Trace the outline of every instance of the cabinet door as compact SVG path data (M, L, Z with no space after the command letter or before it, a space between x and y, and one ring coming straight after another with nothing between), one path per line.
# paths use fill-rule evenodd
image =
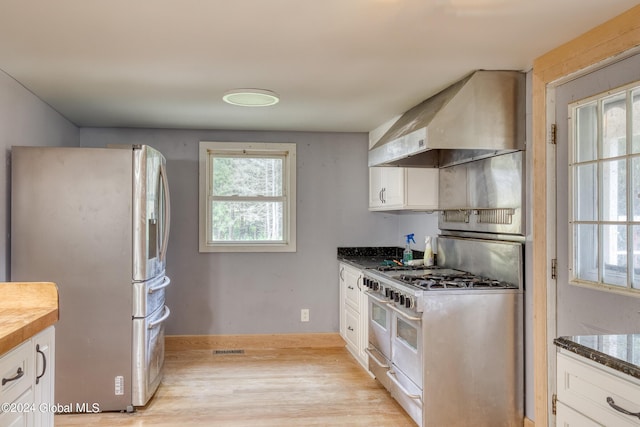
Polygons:
M405 204L405 184L406 168L390 167L383 168L383 175L382 179L383 183L383 204L385 208L402 208Z
M565 405L561 402L557 402L556 421L556 427L602 427L602 424L599 424L569 407Z
M25 393L16 400L10 404L10 410L6 412L0 412L0 426L5 427L29 427L34 426L34 414L38 414L39 410L37 406L34 406L33 399L33 391L30 387ZM47 423L47 427L53 426L53 416L49 425Z
M347 343L347 346L355 357L359 354L358 346L359 344L359 315L354 309L347 305L345 312L345 339Z
M35 361L34 398L35 408L50 407L54 402L54 383L55 351L55 331L52 325L32 338ZM34 425L44 427L53 425L54 417L53 412L48 410L44 411L36 410L34 413Z
M345 333L345 290L346 286L344 278L345 265L339 262L339 313L340 335L346 340Z
M394 167L373 167L369 169L369 208L373 210L398 209L402 207L404 203L404 183L405 169Z
M387 168L377 167L370 167L369 170L369 208L380 208L383 204L382 194L383 188L383 170Z
M405 194L406 192L405 206L410 209L438 209L439 199L439 169L429 168L407 168L406 173Z

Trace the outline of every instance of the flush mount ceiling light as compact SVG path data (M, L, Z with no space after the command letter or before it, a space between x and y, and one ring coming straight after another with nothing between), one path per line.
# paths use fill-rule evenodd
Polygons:
M279 98L277 94L269 90L257 89L234 89L226 92L223 96L224 101L230 104L239 106L256 107L271 106L279 102Z

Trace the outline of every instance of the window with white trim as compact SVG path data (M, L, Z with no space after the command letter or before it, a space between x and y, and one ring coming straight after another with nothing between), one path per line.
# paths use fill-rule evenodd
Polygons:
M569 214L570 282L617 291L640 292L640 85L636 83L569 105L570 131L569 175L570 205Z
M261 143L209 142L201 141L200 146L200 221L199 244L201 252L296 252L296 208L296 145L292 143Z

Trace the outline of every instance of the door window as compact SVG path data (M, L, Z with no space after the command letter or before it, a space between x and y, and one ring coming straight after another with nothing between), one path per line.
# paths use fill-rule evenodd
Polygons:
M386 330L387 328L387 313L385 309L374 303L372 303L371 317L373 321Z
M396 331L397 338L414 350L417 351L418 347L418 331L415 327L399 318L397 318L396 328L397 332Z
M569 106L570 139L569 174L571 195L569 215L570 233L570 282L630 290L640 290L640 84L631 85L577 102Z

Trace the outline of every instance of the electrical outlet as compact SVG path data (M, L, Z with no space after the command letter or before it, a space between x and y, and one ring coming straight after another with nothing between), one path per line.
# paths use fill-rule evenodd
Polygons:
M309 309L301 309L301 322L309 322Z

